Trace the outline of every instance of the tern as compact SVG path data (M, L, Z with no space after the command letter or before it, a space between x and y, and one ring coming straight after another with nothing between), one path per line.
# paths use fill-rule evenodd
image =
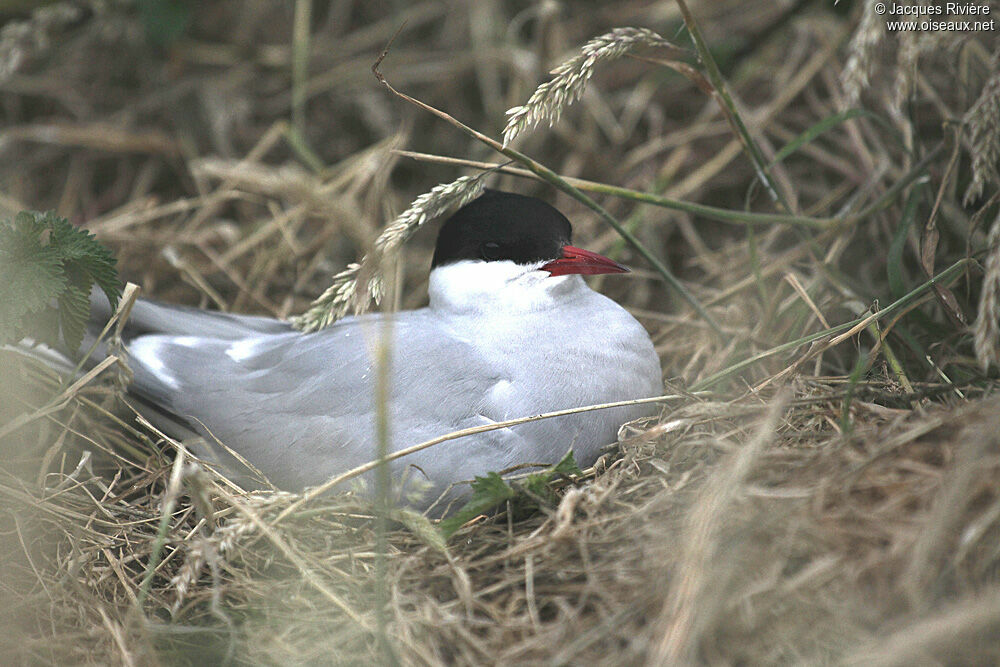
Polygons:
M452 214L439 231L429 277L429 306L414 310L347 317L319 332L301 333L280 319L213 312L140 300L134 306L124 338L134 378L128 390L154 411L156 425L175 438L199 441L193 450L203 459L223 466L231 478L250 483L247 463L277 488L294 492L321 483L376 458L376 348L382 335L389 335L388 401L390 452L462 429L569 408L657 396L662 390L661 367L648 333L623 307L588 287L581 276L625 272L629 269L603 256L571 245L571 223L557 210L538 198L490 190ZM585 412L508 427L451 440L390 462L396 484L418 483L423 495L403 502L423 508L443 493L461 494L459 483L520 464L553 464L571 448L580 465L590 465L606 446L615 442L621 425L656 410L647 404Z

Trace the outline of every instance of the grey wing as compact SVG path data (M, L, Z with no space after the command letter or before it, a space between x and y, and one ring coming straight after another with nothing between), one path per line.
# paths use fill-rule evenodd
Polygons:
M255 333L279 334L294 331L288 322L272 318L208 311L192 307L164 304L149 299L137 299L124 330L125 340L146 334L187 335L226 339L242 338ZM95 287L90 294L91 314L89 333L95 337L111 316L109 303L103 293Z
M168 434L183 438L195 431L206 438L209 451L198 451L238 473L241 467L215 441L231 448L265 474L274 485L294 490L310 483L302 477L316 467L306 460L309 436L325 421L330 439L341 441L345 415L355 403L352 384L363 379L363 350L351 343L349 332L329 330L323 338L342 343L335 362L324 368L323 339L297 333L249 335L238 339L161 335L146 335L135 338L128 346L134 377L130 390L161 413L157 425L169 429L172 425L165 415L182 428Z
M349 319L317 334L262 334L235 340L206 339L187 336L140 336L132 344L137 391L214 436L249 460L279 487L293 489L315 484L375 458L375 349L382 331L380 316ZM410 311L393 317L389 410L393 451L458 429L492 423L483 413L490 391L501 378L470 344L446 333L423 311ZM418 466L440 491L442 484L509 465L516 453L517 439L507 428L476 439L447 443L399 461L397 471L411 464Z
M290 333L294 331L290 323L273 318L208 311L191 307L162 304L147 300L140 300L135 304L126 328L125 337L150 333L181 335L195 335L225 339L239 339L255 333L270 334Z

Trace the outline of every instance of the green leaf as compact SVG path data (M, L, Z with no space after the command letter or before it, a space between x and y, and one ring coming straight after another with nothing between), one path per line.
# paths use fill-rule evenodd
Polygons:
M62 270L62 263L58 250L50 244L43 224L28 214L21 213L12 221L0 221L0 344L18 341L26 335L25 318L30 315L40 313L65 287L66 280Z
M115 310L121 292L115 257L110 250L99 242L94 235L85 229L72 226L66 219L47 212L43 218L52 228L52 244L61 248L68 272L82 272L86 277L87 283L85 291L89 294L90 286L96 284L105 294L111 305L111 311Z
M64 344L71 350L76 350L80 347L90 312L89 293L89 284L87 291L83 291L79 287L69 284L58 299L59 326Z
M582 476L582 471L577 464L571 449L556 465L528 476L524 483L525 488L536 497L551 502L555 502L556 496L550 488L550 484L562 477L577 476Z
M552 481L567 476L579 476L583 474L570 450L558 463L540 472L528 476L523 483L515 487L508 484L497 472L490 472L484 477L477 477L471 485L473 493L469 501L454 515L440 522L439 527L445 538L449 537L464 524L475 517L490 511L510 500L525 500L534 507L538 498L552 503L556 497L549 487Z
M440 522L438 526L445 538L449 537L464 524L479 515L489 511L511 499L516 495L515 490L505 482L497 472L490 472L484 477L476 477L471 485L472 491L472 496L466 504L454 515Z
M62 343L74 352L81 343L89 315L89 295L95 282L115 309L120 293L114 256L92 234L71 224L53 213L21 212L12 220L0 221L0 344L17 342L27 337L56 346Z
M582 476L583 472L579 467L571 450L569 450L565 456L552 469L553 473L565 476Z

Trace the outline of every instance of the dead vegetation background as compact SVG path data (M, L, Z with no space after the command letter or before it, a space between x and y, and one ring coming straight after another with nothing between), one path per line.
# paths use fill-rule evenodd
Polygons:
M1000 84L996 32L891 32L863 2L692 2L690 9L736 104L728 119L674 2L218 2L199 5L164 1L59 3L4 17L0 43L0 211L53 208L115 248L123 275L162 300L285 317L301 313L416 195L478 169L416 154L500 163L490 148L389 93L370 72L377 55L403 25L380 70L393 86L497 139L508 108L522 105L551 68L574 56L585 42L618 26L649 27L684 50L646 48L597 66L593 83L553 128L526 133L513 145L559 174L731 211L734 216L649 205L581 184L678 276L721 326L719 337L591 209L537 181L508 174L492 175L490 185L547 197L572 219L580 243L637 267L627 278L596 283L647 325L662 356L668 393L685 393L650 423L631 426L585 479L567 480L558 505L529 515L482 518L443 544L414 523L378 537L372 508L346 497L323 497L281 517L295 495L246 495L174 458L174 447L120 408L113 369L84 387L70 387L40 367L1 357L0 608L4 662L26 664L552 663L557 664L994 664L1000 661L1000 403L995 395L1000 282L996 165L1000 149ZM398 307L421 306L433 231L420 231L398 261ZM818 335L894 303L892 315ZM797 218L748 224L747 211ZM746 124L754 145L744 145L734 119ZM778 197L755 180L763 171Z

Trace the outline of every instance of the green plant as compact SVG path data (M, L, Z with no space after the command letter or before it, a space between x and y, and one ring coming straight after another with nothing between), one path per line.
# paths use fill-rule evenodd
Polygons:
M558 463L540 472L529 475L524 479L507 481L494 471L483 477L476 477L471 486L473 493L465 505L452 516L440 522L439 527L445 538L449 537L468 521L481 514L491 511L507 502L511 501L521 509L533 508L543 504L555 504L559 499L550 487L553 482L564 477L583 475L575 460L571 450Z
M115 259L111 252L86 230L74 227L69 221L50 212L43 213L22 211L11 220L0 221L0 344L14 343L28 337L41 342L75 351L80 347L90 310L89 295L94 284L102 290L114 309L121 293Z

